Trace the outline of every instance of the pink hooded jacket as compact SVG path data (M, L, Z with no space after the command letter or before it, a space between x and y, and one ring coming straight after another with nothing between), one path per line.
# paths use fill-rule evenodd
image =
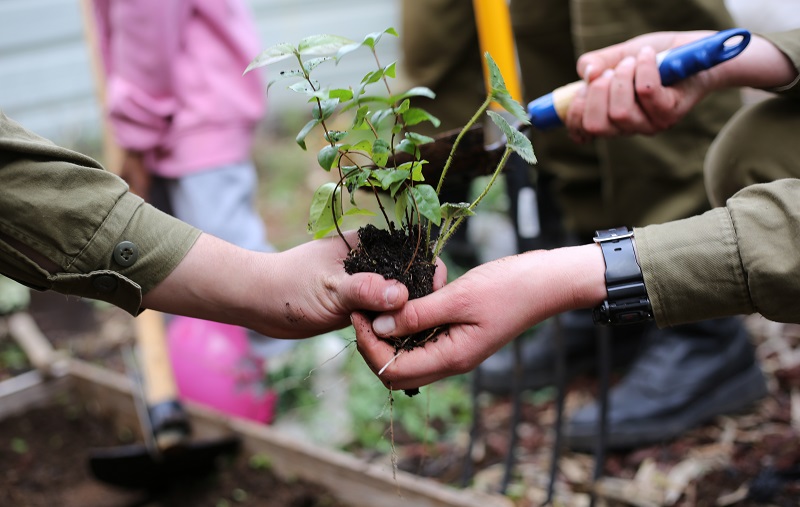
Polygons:
M245 68L258 53L260 44L251 14L242 0L94 0L100 47L107 79L106 100L117 143L124 148L143 152L147 166L157 175L175 177L249 159L255 127L264 114L265 92L261 75L254 71L242 76Z

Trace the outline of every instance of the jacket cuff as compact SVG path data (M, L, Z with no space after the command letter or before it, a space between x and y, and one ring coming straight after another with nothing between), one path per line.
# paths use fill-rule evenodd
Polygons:
M647 290L653 309L656 322L660 327L664 327L724 316L753 313L753 305L750 299L743 267L737 244L734 226L727 208L716 208L702 215L658 225L635 228L636 247Z

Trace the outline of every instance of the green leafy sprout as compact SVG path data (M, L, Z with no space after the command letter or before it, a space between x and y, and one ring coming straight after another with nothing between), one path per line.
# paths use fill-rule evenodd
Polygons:
M427 161L421 158L420 147L435 140L415 132L411 128L425 121L439 127L439 120L420 107L411 107L411 99L418 97L434 99L436 95L427 87L416 87L394 95L388 81L396 77L396 62L381 65L376 48L383 35L398 36L394 28L368 34L359 42L335 35L315 35L302 39L298 44L280 43L267 48L252 61L245 72L291 58L295 59L299 67L280 72L268 85L268 91L277 81L294 79L287 89L306 96L311 107L311 118L296 136L296 143L306 151L306 139L312 131L321 129L325 145L317 154L318 163L325 171L338 171L338 181L324 183L316 190L311 205L307 231L320 239L335 230L342 236L340 227L345 216L376 214L356 204L357 190L372 192L389 229L395 227L379 197L388 194L394 202L394 220L407 230L416 225L427 232L427 249L435 259L457 228L487 194L501 172L510 154L516 152L529 163L536 163L531 141L501 115L487 109L496 102L523 124L529 123L525 110L508 92L499 69L489 54L485 54L490 86L485 100L456 138L436 187L424 181L423 168ZM439 196L454 155L464 134L487 114L507 138L505 151L483 191L470 203L440 203ZM357 86L346 88L325 87L312 77L314 69L330 60L337 64L346 54L365 47L373 54L376 69L366 73ZM431 248L430 224L439 226L439 235ZM344 189L349 193L349 207L345 210ZM334 125L350 125L346 130L333 130ZM403 162L397 162L400 153L406 154Z

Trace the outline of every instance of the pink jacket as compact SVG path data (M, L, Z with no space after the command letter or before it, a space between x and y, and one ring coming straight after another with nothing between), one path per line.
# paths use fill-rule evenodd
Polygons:
M264 114L265 91L261 74L251 72L243 76L243 71L261 48L251 14L242 0L94 0L100 47L107 79L106 100L116 140L123 148L144 152L147 165L158 175L176 177L225 164L249 159L255 126Z

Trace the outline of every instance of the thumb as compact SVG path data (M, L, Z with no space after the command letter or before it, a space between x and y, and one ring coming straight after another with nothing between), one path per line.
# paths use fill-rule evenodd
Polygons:
M449 308L450 304L446 295L448 286L425 297L408 301L399 311L381 314L371 324L376 335L386 338L391 337L404 336L445 324L452 323L456 317L454 309Z

